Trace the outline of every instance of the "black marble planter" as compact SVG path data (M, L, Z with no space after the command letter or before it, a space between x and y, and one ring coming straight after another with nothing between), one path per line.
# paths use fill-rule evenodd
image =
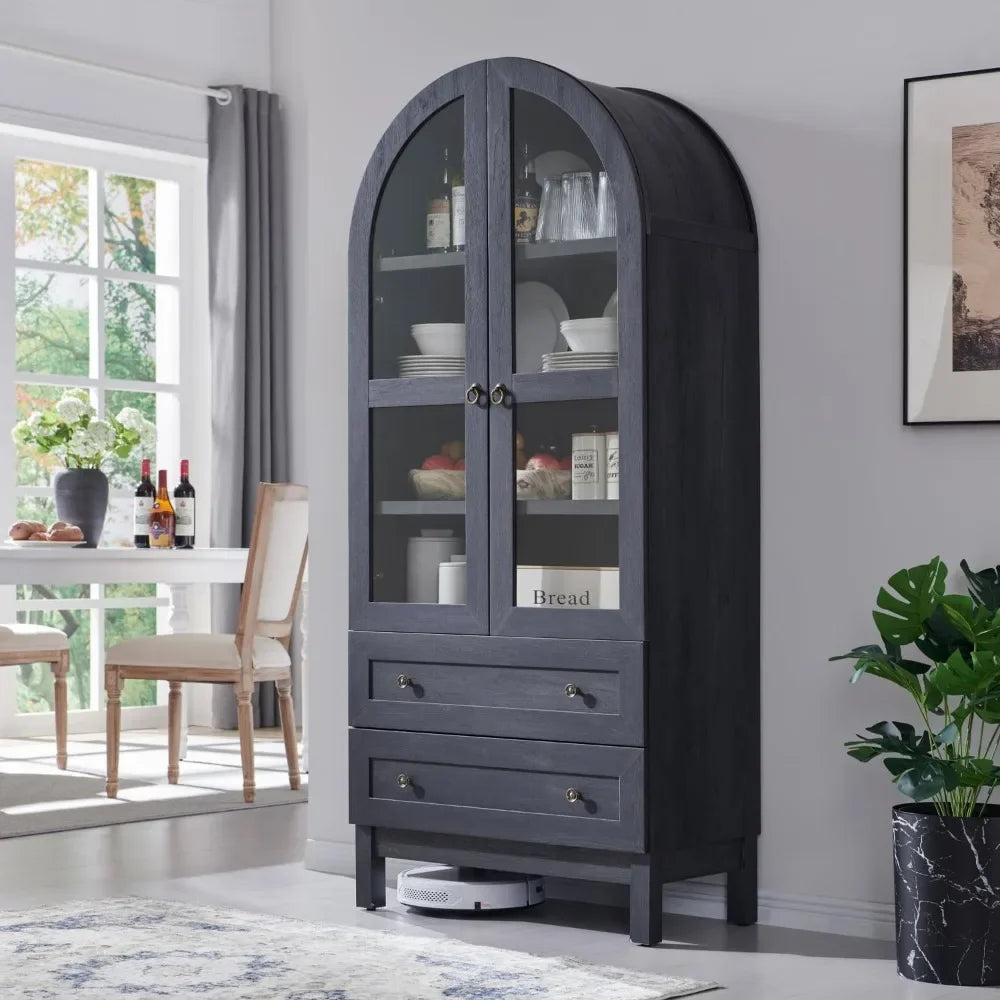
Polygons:
M55 474L53 482L57 515L59 519L80 527L84 535L86 547L96 547L100 540L108 507L109 483L104 473L98 469L61 469Z
M912 980L948 985L973 986L1000 986L1000 806L990 806L982 818L957 819L938 816L931 805L920 804L893 808L897 958L899 975Z

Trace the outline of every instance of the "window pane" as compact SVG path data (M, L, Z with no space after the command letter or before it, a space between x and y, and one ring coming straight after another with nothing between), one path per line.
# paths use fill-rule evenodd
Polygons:
M110 601L119 598L157 598L157 585L153 583L146 584L130 583L122 584L106 584L105 589L105 598Z
M156 290L154 286L136 282L106 281L104 285L105 307L105 368L107 377L132 380L153 381L156 377L155 349L156 345Z
M17 622L29 622L62 629L69 638L71 665L68 680L68 702L70 710L91 708L90 689L90 612L86 610L18 611ZM54 710L53 680L50 667L46 664L19 665L16 695L18 713L50 712Z
M156 608L114 608L105 610L105 652L114 644L127 639L156 635ZM157 686L155 680L133 680L127 680L123 686L122 706L156 705L157 701Z
M53 454L41 454L30 444L15 444L16 484L23 486L48 486L55 471L62 466L60 462ZM15 421L27 420L33 412L51 409L62 396L64 391L61 387L47 385L17 384L15 388L16 408ZM28 517L27 512L21 514L22 506L26 508L32 504L46 502L38 498L21 498L18 502L19 517ZM32 519L44 520L39 517Z
M58 599L90 599L90 584L78 584L59 586L52 586L40 584L19 584L16 588L16 596L17 600L28 599L45 599L49 600Z
M156 273L156 181L148 179L112 174L105 177L105 213L104 224L105 246L105 267L141 273Z
M147 455L140 446L129 457L124 459L111 455L103 466L113 490L127 489L132 491L138 482L142 458L155 459L155 447L149 449ZM105 392L105 414L116 418L126 406L139 410L144 417L155 425L156 421L156 394L113 390ZM129 521L129 545L132 537L131 521Z
M16 274L15 323L16 329L16 368L25 372L70 375L88 375L90 362L89 313L90 280L84 277L19 268Z
M89 171L85 168L21 159L15 166L15 205L16 211L15 252L20 258L87 265L89 256L88 243L89 222L88 211Z
M104 548L130 548L134 546L134 524L133 519L134 509L132 497L116 497L112 496L109 501L108 509L99 547ZM138 464L135 479L138 483Z

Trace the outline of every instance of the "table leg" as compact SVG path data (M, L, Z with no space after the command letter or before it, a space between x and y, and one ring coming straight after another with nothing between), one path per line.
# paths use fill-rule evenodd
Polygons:
M169 625L171 633L184 633L190 631L189 598L189 584L170 584L170 608ZM189 697L186 687L182 689L181 708L180 737L180 759L186 759L188 736Z
M299 686L300 694L302 738L300 756L300 771L306 774L309 770L308 755L308 743L307 732L309 712L307 697L308 687L308 581L304 580L301 586L301 599L299 625L299 645L301 674Z

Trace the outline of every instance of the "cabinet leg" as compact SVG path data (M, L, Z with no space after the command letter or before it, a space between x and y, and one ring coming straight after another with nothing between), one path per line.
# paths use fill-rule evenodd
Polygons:
M648 858L631 866L630 889L630 938L632 942L646 946L658 945L662 939L662 893L663 885L658 866Z
M727 873L726 897L727 907L727 922L741 926L754 925L758 920L757 875L757 839L755 835L744 842L741 865L738 869Z
M355 826L356 852L356 896L357 906L371 911L386 905L385 874L385 859L378 856L375 851L374 831L372 827L364 826Z

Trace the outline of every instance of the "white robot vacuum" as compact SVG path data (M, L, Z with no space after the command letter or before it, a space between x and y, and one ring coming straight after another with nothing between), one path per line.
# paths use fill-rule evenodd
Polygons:
M400 873L397 879L397 900L405 905L421 909L475 912L507 910L530 907L544 901L544 885L541 877L478 869L434 865L416 868Z

